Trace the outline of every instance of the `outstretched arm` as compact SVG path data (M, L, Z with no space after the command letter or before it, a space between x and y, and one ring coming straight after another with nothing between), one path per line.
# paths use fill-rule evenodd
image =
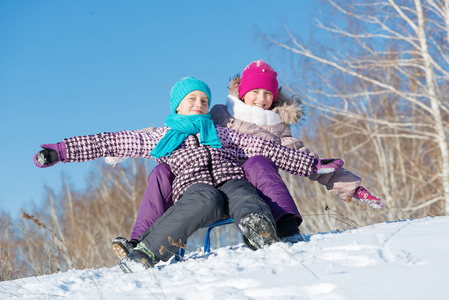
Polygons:
M304 152L283 146L273 141L268 141L262 138L244 134L231 129L221 127L217 127L217 131L223 143L227 144L231 148L235 148L237 155L241 158L245 159L252 156L261 155L271 160L280 168L292 174L296 175L309 177L315 174L327 174L339 169L344 165L343 161L339 159L318 159L311 155Z
M122 131L114 133L102 133L94 135L82 136L78 136L66 139L62 142L57 144L45 144L41 146L45 149L35 154L34 159L36 166L41 167L48 167L53 165L60 161L64 162L80 162L92 160L102 157L123 157L146 158L151 158L150 153L160 139L166 133L163 129L153 133L143 133L128 131Z

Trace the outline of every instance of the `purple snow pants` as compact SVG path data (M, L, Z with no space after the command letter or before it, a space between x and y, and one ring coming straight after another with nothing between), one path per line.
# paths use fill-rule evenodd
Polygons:
M248 181L255 186L261 197L267 203L271 210L273 217L277 222L283 215L290 214L295 216L297 220L298 226L302 223L302 219L294 201L280 175L277 167L273 162L266 158L261 156L255 156L248 159L242 166ZM147 179L148 184L140 206L135 224L130 239L139 239L140 235L143 233L174 204L172 200L172 183L175 177L168 165L160 164L155 167Z

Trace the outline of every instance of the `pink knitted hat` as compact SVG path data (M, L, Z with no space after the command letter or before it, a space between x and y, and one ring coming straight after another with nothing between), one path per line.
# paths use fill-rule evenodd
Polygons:
M254 89L265 89L270 91L273 95L275 101L278 91L278 82L276 78L277 74L270 65L261 60L253 62L246 67L242 73L240 85L238 86L239 94L239 98L242 99L245 94L250 91Z

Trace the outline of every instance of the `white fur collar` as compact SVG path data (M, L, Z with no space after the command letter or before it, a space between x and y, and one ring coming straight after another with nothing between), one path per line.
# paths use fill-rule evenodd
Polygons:
M234 118L247 122L258 125L266 125L270 126L279 124L283 123L282 122L279 114L274 112L270 110L264 110L263 108L251 106L244 104L241 100L234 96L228 94L226 104L228 113Z

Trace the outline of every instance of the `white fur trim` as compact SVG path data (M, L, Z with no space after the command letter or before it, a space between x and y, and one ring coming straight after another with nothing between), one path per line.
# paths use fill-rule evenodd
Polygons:
M280 115L270 110L264 110L263 108L247 105L235 96L229 95L227 97L226 104L228 113L234 118L247 122L258 125L269 125L267 126L277 125L282 123Z
M123 157L105 157L104 160L106 163L114 167L119 163L120 163L127 158Z

